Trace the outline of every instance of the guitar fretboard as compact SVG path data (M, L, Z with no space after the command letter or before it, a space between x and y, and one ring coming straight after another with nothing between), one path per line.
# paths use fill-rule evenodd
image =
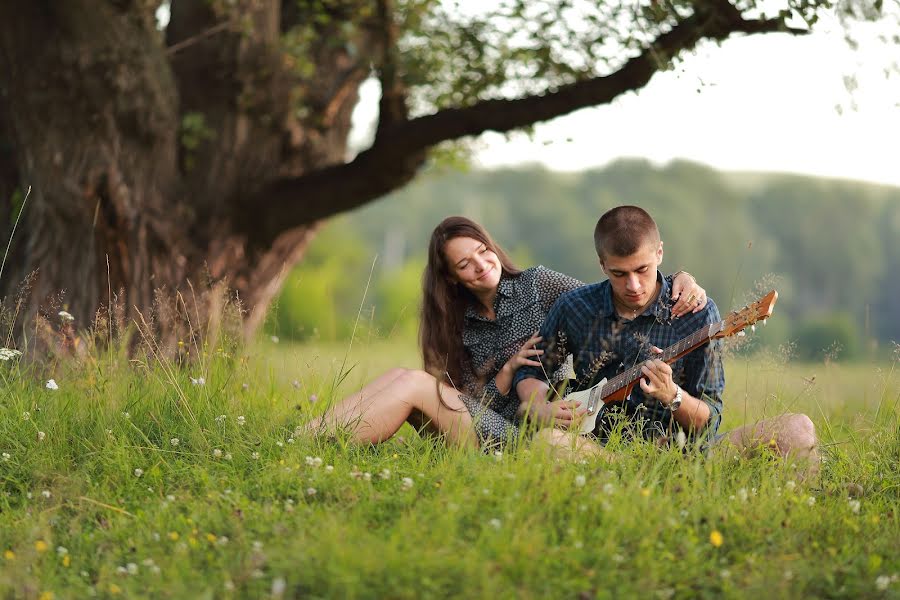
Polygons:
M662 353L654 357L668 363L673 362L680 356L709 341L724 326L723 321L705 326L679 341L663 349ZM609 379L601 391L601 397L605 398L640 378L642 362Z

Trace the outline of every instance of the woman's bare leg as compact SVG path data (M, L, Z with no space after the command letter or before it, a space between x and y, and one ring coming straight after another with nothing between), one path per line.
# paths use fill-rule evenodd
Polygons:
M329 430L344 428L352 431L356 440L362 442L379 443L391 437L412 416L430 421L432 426L447 437L452 443L468 446L477 446L477 440L472 427L472 419L456 390L443 384L439 384L434 377L424 371L393 369L357 392L347 397L327 411L320 419L310 424L311 428L325 428Z

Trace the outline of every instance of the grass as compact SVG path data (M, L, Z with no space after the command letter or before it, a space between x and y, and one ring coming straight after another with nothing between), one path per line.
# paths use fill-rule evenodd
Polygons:
M417 366L412 343L370 341L356 344L348 357L346 344L277 345L268 340L236 356L217 351L205 357L203 370L155 362L133 363L112 355L40 367L1 362L0 462L0 598L349 597L699 598L754 596L854 598L900 597L900 558L895 551L900 534L900 374L896 355L879 364L790 364L767 358L729 362L725 428L787 410L810 413L820 432L826 457L821 480L807 486L795 483L795 472L764 455L736 461L725 454L686 457L640 444L616 449L621 458L615 464L560 463L531 448L497 456L447 448L420 438L408 427L390 442L372 448L295 436L294 428L339 396L390 366ZM60 389L44 387L52 376Z

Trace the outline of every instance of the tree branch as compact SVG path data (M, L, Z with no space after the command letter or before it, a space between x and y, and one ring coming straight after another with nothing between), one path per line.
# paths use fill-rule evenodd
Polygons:
M436 113L411 120L384 124L373 146L348 163L329 167L299 177L277 180L265 187L253 213L245 215L243 222L252 243L268 245L282 232L342 212L353 209L403 186L413 178L424 162L426 149L438 143L488 131L506 132L563 115L584 107L606 104L625 92L640 89L675 55L695 47L701 39L721 41L736 33L753 34L784 31L800 35L806 30L788 30L781 19L745 20L737 9L726 0L714 0L658 38L638 56L629 60L615 73L562 86L553 92L511 100L487 100L465 108L444 109Z

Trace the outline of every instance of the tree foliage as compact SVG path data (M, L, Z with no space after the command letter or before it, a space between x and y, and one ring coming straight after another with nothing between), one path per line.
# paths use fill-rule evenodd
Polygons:
M0 286L1 296L36 271L28 299L31 315L46 298L64 290L78 322L88 322L115 290L132 315L152 309L161 289L181 293L189 282L229 286L246 306L248 332L260 323L291 266L300 260L323 219L374 201L416 178L436 145L489 131L508 132L641 89L653 75L700 45L734 36L809 32L831 0L612 0L507 0L465 7L435 0L172 0L167 3L169 18L160 31L156 20L158 0L68 0L64 2L9 1L0 3L0 202L0 228L11 231L15 200L30 186L33 196ZM382 88L372 147L348 157L347 139L361 82L374 76ZM840 8L849 18L883 18L882 8L861 10L852 2Z

